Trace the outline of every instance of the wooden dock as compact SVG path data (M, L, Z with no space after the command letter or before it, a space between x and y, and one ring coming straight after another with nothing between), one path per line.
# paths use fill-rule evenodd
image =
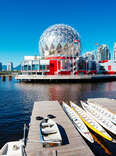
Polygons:
M85 141L75 128L72 123L67 116L60 105L57 101L40 101L34 103L34 106L31 118L30 128L29 131L27 144L26 149L27 156L78 156L84 156L84 155L88 156L92 156L94 155ZM57 118L54 118L55 122L58 123L65 132L67 137L65 141L66 141L64 145L55 147L43 148L41 143L38 141L40 141L40 137L39 128L40 121L35 119L38 116L47 117L48 114L51 114L55 116Z

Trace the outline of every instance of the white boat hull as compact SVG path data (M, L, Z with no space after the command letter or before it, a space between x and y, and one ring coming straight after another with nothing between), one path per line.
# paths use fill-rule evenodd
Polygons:
M89 131L86 126L76 113L72 110L72 108L67 105L67 104L63 102L63 104L62 105L64 110L70 119L73 123L76 128L81 134L82 136L86 138L86 139L92 143L94 142L94 140L91 135Z
M25 156L24 143L24 141L22 140L18 140L20 141L15 141L6 143L2 148L0 151L0 156Z
M97 121L92 118L91 117L87 112L75 104L71 102L71 105L74 109L80 116L85 124L93 131L106 139L110 141L112 141L112 137L104 130L106 129L102 129L104 128L97 122L95 122Z
M95 104L88 102L88 104L92 107L96 109L96 111L97 111L103 115L104 117L105 115L105 119L106 118L115 124L116 124L116 114L113 113L106 108L99 105L100 104Z
M85 110L86 111L87 111L90 116L94 118L97 122L103 126L103 127L111 132L116 135L116 126L109 120L100 113L94 109L94 108L89 105L85 103L84 102L83 107Z
M58 146L62 144L62 138L58 127L56 123L51 119L43 119L40 124L40 138L41 142L43 145L43 147Z

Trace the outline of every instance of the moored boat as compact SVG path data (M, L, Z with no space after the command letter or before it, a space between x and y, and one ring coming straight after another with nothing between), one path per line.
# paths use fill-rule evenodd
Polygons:
M110 141L112 141L112 137L108 134L102 126L92 118L91 117L88 113L78 106L72 102L70 102L72 108L78 113L80 117L83 121L90 129L104 138Z
M62 143L62 138L58 127L56 123L52 119L46 118L42 120L40 124L40 140L43 145L43 147L48 147L61 145Z
M94 119L102 126L106 129L110 131L111 132L116 135L116 127L113 123L100 113L97 111L92 107L84 102L83 103L81 102L83 107L86 112L88 112L89 115Z
M80 133L83 137L84 137L89 141L92 143L94 142L94 140L91 135L88 129L81 119L79 117L72 109L70 106L68 106L64 101L62 105L62 106L65 112L73 123L76 128Z
M25 148L24 143L24 141L22 140L18 140L20 141L14 141L6 143L1 149L0 152L0 156L26 156L25 150L24 146Z
M105 118L109 119L109 120L115 124L116 124L116 114L115 114L106 108L98 104L93 103L89 102L86 102L90 105L92 105L90 106L96 109L96 111L97 111L103 115L104 117L105 115Z

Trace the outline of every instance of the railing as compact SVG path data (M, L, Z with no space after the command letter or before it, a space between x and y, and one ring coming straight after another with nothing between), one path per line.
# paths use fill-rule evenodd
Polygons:
M98 75L19 75L15 76L15 79L20 80L53 80L51 79L55 80L66 79L68 80L69 78L69 80L74 79L95 79L99 78L97 79L101 78L105 78L103 79L108 78L116 78L116 75L106 75L100 74Z

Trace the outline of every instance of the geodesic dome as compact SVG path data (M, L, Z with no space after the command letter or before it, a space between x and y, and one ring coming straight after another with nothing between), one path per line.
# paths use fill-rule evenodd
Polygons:
M67 25L61 24L57 24L50 27L46 30L43 33L40 38L39 45L40 55L45 57L47 56L51 56L68 55L68 56L73 55L77 56L80 52L81 45L80 43L80 39L79 35L75 29Z

